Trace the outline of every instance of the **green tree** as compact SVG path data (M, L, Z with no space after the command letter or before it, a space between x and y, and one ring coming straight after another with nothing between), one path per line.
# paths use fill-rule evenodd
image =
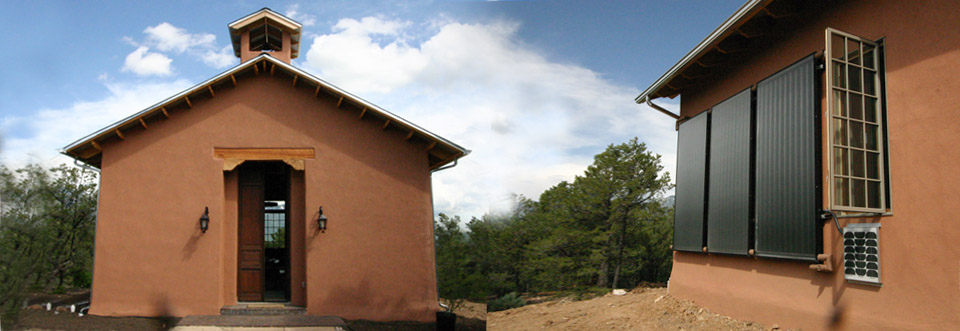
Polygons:
M597 218L599 233L607 244L602 249L597 286L607 286L608 267L614 266L612 287L617 288L622 267L626 237L630 227L638 226L640 213L658 195L670 187L669 173L663 172L660 156L648 150L644 144L633 138L629 142L617 145L611 145L603 152L594 157L594 162L586 171L583 176L576 179L575 184L582 189L584 201L590 214Z
M436 252L439 295L450 303L450 311L456 311L466 299L477 299L485 297L486 290L483 276L475 272L475 265L467 251L467 237L461 231L459 227L460 221L459 217L450 218L446 215L441 213L434 226L435 246Z
M0 244L0 304L6 317L5 322L14 319L24 292L29 286L47 290L68 287L88 287L91 276L96 205L96 174L79 168L63 165L48 170L36 165L30 165L12 172L4 166L0 166Z

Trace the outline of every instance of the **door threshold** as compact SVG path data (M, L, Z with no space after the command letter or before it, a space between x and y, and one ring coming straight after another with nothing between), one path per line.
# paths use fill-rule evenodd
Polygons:
M299 306L295 306L289 303L274 303L252 302L238 302L237 304L225 306L220 309L221 315L301 315L305 313L305 307Z

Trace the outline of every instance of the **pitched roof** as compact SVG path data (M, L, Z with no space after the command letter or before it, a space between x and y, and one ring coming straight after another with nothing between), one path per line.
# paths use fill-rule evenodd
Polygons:
M808 16L820 13L832 4L828 1L816 0L749 0L732 15L639 95L634 100L639 103L662 97L674 97L689 89L696 88L722 78L724 71L734 64L741 63L746 56L769 47L786 35L792 32L791 28Z
M407 140L414 138L427 141L429 146L428 151L431 169L439 168L469 154L470 150L464 148L370 102L365 100L293 66L264 53L211 78L84 137L64 147L61 153L97 167L100 167L101 148L99 142L116 137L124 140L123 131L138 127L147 128L148 119L167 118L171 115L167 110L177 107L192 107L191 96L196 100L199 95L213 95L214 87L231 86L236 83L236 76L242 73L280 70L294 77L294 85L299 80L299 86L308 84L316 87L315 96L323 92L339 98L338 107L341 103L354 105L364 115L378 117L385 121L384 128L389 126L408 131Z

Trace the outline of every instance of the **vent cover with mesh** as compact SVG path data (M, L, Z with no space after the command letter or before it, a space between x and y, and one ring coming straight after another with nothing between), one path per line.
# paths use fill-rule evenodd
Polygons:
M861 224L849 224L843 229L844 265L844 275L845 279L852 281L864 282L874 284L880 284L879 237L880 223L865 223Z

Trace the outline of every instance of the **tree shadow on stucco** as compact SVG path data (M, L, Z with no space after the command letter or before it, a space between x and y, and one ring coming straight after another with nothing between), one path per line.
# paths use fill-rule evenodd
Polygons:
M180 319L179 317L172 316L171 310L171 306L168 299L166 294L161 294L157 295L154 301L153 306L155 307L156 315L156 319L161 320L161 330L168 330L174 327Z

